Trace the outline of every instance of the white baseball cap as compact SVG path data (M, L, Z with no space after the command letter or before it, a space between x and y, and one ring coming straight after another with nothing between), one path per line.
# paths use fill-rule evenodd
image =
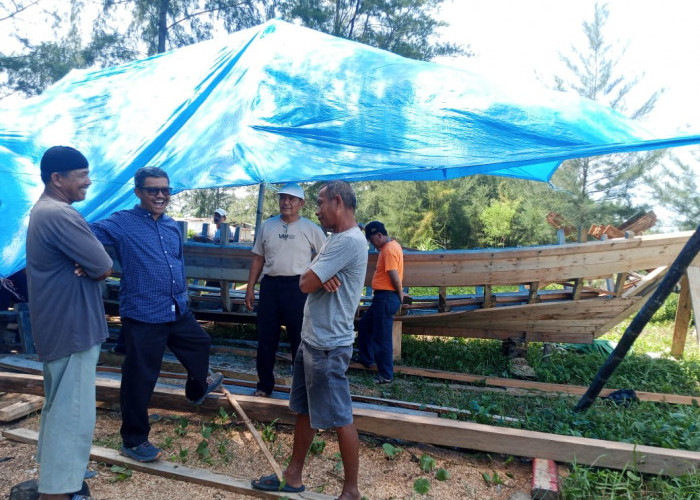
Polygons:
M223 217L226 217L227 213L226 210L225 210L221 208L217 208L214 212L214 214L217 214Z
M278 194L288 194L299 198L305 201L305 197L303 189L299 184L295 183L286 183L278 192Z

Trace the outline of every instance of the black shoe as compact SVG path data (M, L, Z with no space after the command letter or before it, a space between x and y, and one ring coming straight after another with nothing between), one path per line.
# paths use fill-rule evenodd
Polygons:
M360 364L366 368L369 369L376 367L376 363L368 363L361 359L359 355L358 356L354 356L351 358L351 362Z
M388 379L383 377L379 375L375 375L374 378L374 383L377 385L388 384L392 382L392 379Z

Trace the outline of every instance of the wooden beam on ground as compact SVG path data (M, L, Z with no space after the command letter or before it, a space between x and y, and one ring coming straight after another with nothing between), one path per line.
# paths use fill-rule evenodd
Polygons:
M539 500L557 500L560 498L557 471L555 462L551 460L539 458L533 459L533 469L531 493L531 498Z
M163 460L148 463L140 462L121 455L115 450L103 447L92 446L90 455L91 459L100 462L127 467L133 470L177 480L261 498L284 498L306 500L331 500L335 497L307 491L298 494L278 492L267 492L253 489L250 483L250 479L236 478L222 474L215 473L205 469L191 467ZM36 444L38 439L38 432L31 430L20 428L3 431L3 436L9 439L27 444Z
M674 330L670 355L676 358L682 358L685 346L691 313L691 304L688 275L686 272L679 281L680 287L680 291L677 305L677 309L674 324Z
M566 385L506 378L493 377L405 366L395 365L394 371L401 374L473 384L477 384L481 387L485 386L497 389L515 389L553 395L558 395L562 394L576 396L583 395L588 388L584 386ZM641 391L635 391L639 400L651 402L688 405L700 404L700 397ZM40 363L15 356L8 356L0 359L0 367L37 375L41 375ZM240 386L255 387L249 381L226 378L225 384L235 384ZM606 388L601 391L600 397L604 397L619 389L615 388ZM276 391L289 392L289 385L278 385L274 386ZM349 367L353 369L366 370L364 366L358 363L351 363ZM177 378L177 373L162 372L160 376ZM103 367L98 367L98 372L103 371L120 372L117 368L107 369ZM0 391L4 390L8 392L24 392L4 389L0 380ZM10 375L6 373L0 372L0 375ZM467 385L463 389L471 389ZM43 391L37 394L43 395Z
M44 401L43 397L35 395L4 395L0 401L0 422L9 422L21 418L42 408Z
M559 462L576 463L616 469L634 468L640 472L656 474L678 475L700 470L700 452L693 452L593 439L559 435L416 415L407 415L357 407L353 412L356 427L359 431L408 441L529 457L546 457ZM282 423L294 424L295 416L289 411L287 401L273 398L259 398L252 396L238 396L237 400L252 419L268 422L278 419ZM43 379L35 375L0 373L0 391L9 391L43 395ZM183 389L166 388L157 386L151 399L151 406L181 411L194 411L185 398ZM119 382L111 380L97 380L97 400L116 400L119 396ZM220 407L227 408L230 402L224 397L215 398L210 395L200 407L202 411L217 411Z

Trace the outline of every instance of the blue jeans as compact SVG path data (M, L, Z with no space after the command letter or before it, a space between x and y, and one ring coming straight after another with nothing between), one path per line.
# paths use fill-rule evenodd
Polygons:
M81 489L84 476L89 459L96 416L96 400L95 377L96 367L101 345L97 344L85 351L75 353L43 364L45 399L41 415L37 454L40 467L38 492L49 494L74 493Z
M381 377L389 380L393 380L393 348L392 335L393 317L400 307L399 296L395 291L381 290L375 290L371 305L359 321L358 328L358 341L359 355L361 362L367 365L377 364L378 372Z

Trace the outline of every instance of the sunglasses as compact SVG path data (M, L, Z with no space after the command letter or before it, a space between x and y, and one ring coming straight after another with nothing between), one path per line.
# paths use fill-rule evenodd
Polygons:
M158 195L159 192L163 194L164 196L168 196L172 194L172 189L169 187L140 187L139 189L148 193L149 195L154 196Z

